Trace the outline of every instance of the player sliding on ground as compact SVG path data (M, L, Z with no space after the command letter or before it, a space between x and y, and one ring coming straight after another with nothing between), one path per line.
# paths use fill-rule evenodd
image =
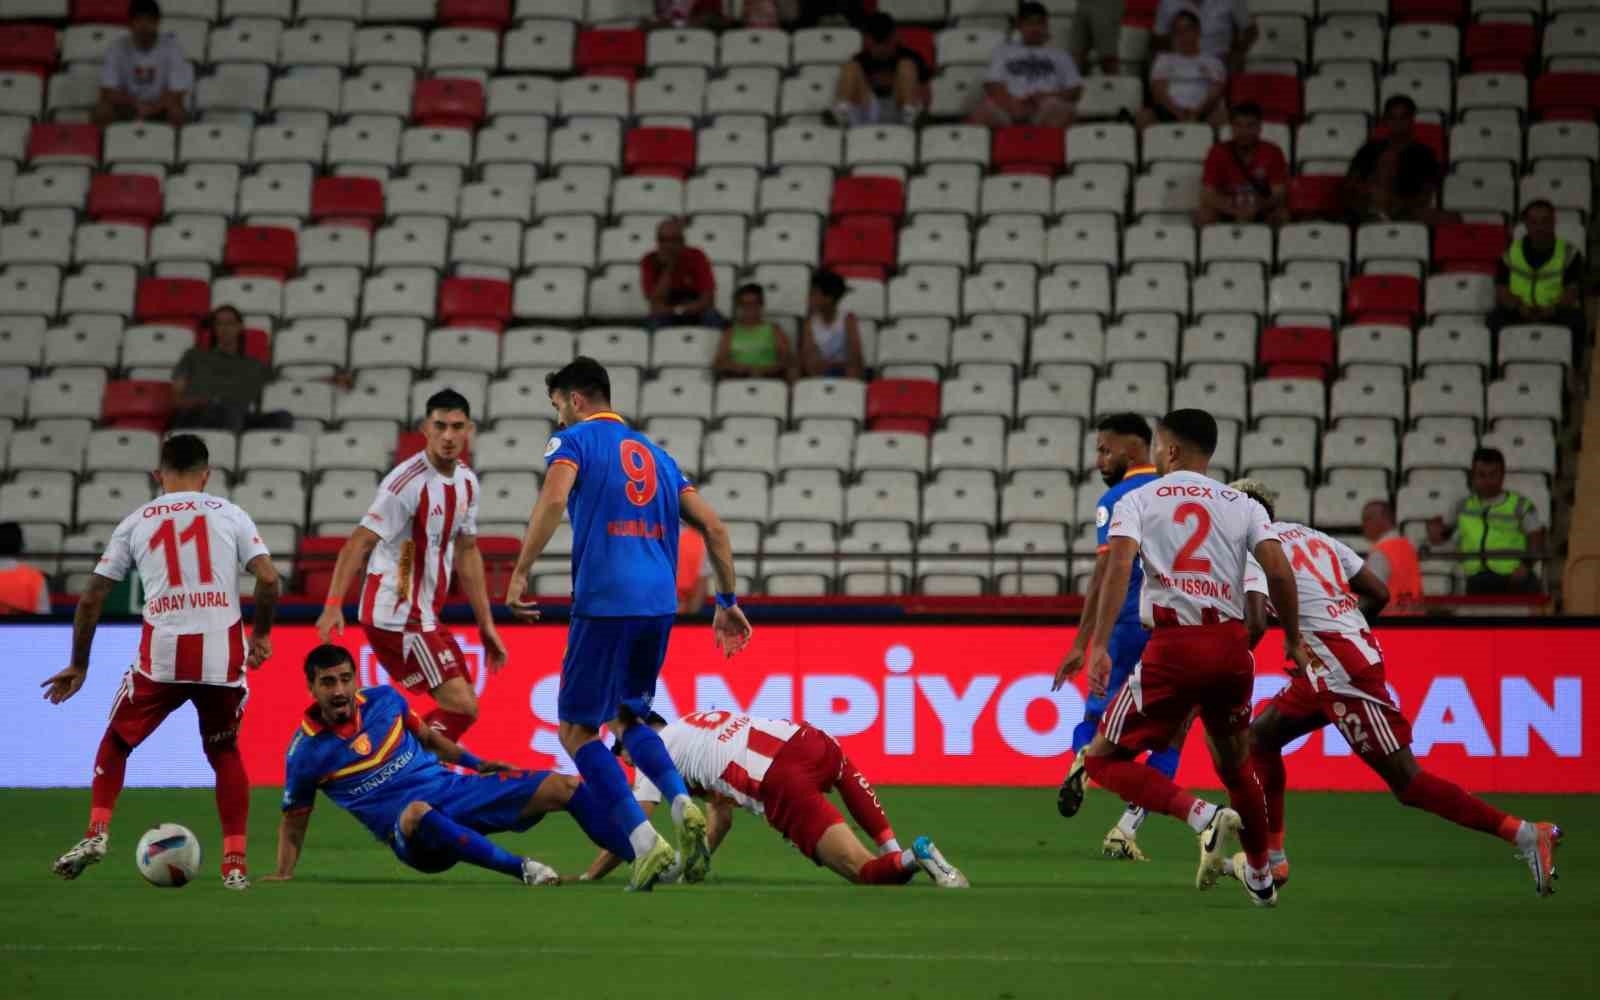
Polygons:
M921 869L943 888L968 888L968 879L945 859L928 837L918 837L909 849L901 849L874 789L831 736L807 724L718 711L693 713L670 724L653 712L646 717L649 727L658 732L689 788L709 802L708 847L714 852L731 828L735 805L762 817L812 861L857 884L905 884ZM852 817L879 847L876 856L865 847L826 796L836 789ZM633 792L648 813L662 798L658 789L641 770ZM615 855L603 850L583 878L598 880L621 862ZM627 753L619 741L616 752Z
M710 864L705 815L692 800L661 739L650 727L619 721L619 709L626 705L635 719L648 715L677 609L676 570L680 518L701 531L718 582L712 636L726 657L741 651L750 639L751 627L735 601L735 573L728 530L667 453L611 410L609 377L603 365L582 356L545 379L561 428L544 450L548 467L505 598L518 619L537 620L536 605L522 600L528 574L567 513L572 526L572 611L558 699L559 738L589 788L604 802L621 836L595 843L634 863L628 889L648 891L681 853L686 881L703 880ZM611 722L634 762L668 798L679 843L677 852L654 829L629 790L625 774L599 737L599 727Z
M1306 525L1277 521L1273 524L1296 576L1300 620L1311 660L1268 705L1251 726L1251 754L1266 796L1269 852L1275 881L1280 885L1288 881L1289 863L1284 848L1286 778L1281 748L1292 741L1334 723L1358 757L1384 779L1400 803L1424 810L1460 825L1499 837L1513 845L1532 871L1538 895L1552 895L1556 876L1555 853L1563 835L1560 827L1546 822L1532 823L1504 813L1448 781L1421 768L1411 750L1411 726L1389 698L1381 650L1367 623L1388 603L1388 589L1352 548ZM1247 620L1252 647L1264 633L1271 609L1258 566L1246 570ZM1277 494L1259 481L1241 479L1230 486L1255 498L1272 516ZM1239 862L1235 858L1228 866L1231 874Z
M1125 596L1134 557L1144 560L1141 618L1152 625L1152 635L1132 676L1101 719L1099 731L1085 752L1088 777L1134 804L1184 820L1200 835L1200 861L1195 883L1202 891L1214 885L1232 852L1228 842L1240 837L1248 860L1243 883L1254 904L1273 907L1277 899L1268 861L1265 800L1249 757L1248 736L1254 668L1244 623L1244 579L1247 554L1257 556L1278 607L1297 609L1294 576L1260 503L1204 475L1217 441L1217 422L1205 411L1180 408L1163 416L1156 429L1155 463L1162 477L1122 497L1111 514L1107 568L1091 643L1083 658L1069 657L1062 670L1068 677L1088 661L1091 692L1104 691L1112 665L1102 637L1110 637ZM1164 750L1187 725L1195 709L1210 738L1216 771L1228 791L1231 808L1220 808L1190 794L1161 773L1134 761L1139 752ZM1295 610L1283 616L1287 654L1299 664L1305 661Z
M46 698L56 705L74 696L86 678L91 647L107 593L136 565L144 593L143 630L136 661L129 667L111 709L110 720L95 757L89 825L83 840L56 861L52 870L70 880L106 855L111 816L123 785L128 756L175 710L192 701L197 714L203 750L216 775L216 802L223 832L222 877L227 889L247 890L246 839L250 788L236 739L248 693L244 669L259 667L271 654L270 633L278 594L278 575L250 516L234 504L205 492L210 472L207 445L196 435L178 434L163 442L157 471L161 494L129 515L116 528L75 611L71 665L45 681ZM248 642L244 633L238 594L238 575L241 568L255 577L253 625Z
M289 744L276 870L266 881L290 880L303 850L315 796L319 789L393 850L399 861L420 872L434 875L461 861L517 878L529 885L558 884L557 872L535 859L512 854L488 839L484 834L528 830L550 812L567 810L591 837L612 835L595 830L611 823L603 806L577 779L544 771L522 771L498 762L479 760L414 714L398 692L387 686L358 690L354 663L347 649L325 644L310 651L303 667L313 700ZM478 772L467 776L444 768L443 760Z

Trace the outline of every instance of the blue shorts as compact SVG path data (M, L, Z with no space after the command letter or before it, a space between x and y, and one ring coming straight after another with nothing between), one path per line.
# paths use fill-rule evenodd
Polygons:
M407 802L424 801L450 819L479 833L523 832L543 819L543 813L523 818L523 811L551 772L518 770L488 775L463 775L452 773L407 797ZM406 841L397 818L392 827L389 842L397 858L411 868L429 874L445 871L455 863L455 858L437 854L420 845Z
M1099 717L1109 705L1129 678L1140 659L1151 633L1137 622L1129 623L1119 623L1114 626L1108 646L1108 652L1112 662L1112 666L1105 695L1100 697L1090 695L1086 703L1086 716Z
M620 707L625 705L641 718L650 710L675 615L647 617L571 617L558 701L558 720L597 729L615 718Z

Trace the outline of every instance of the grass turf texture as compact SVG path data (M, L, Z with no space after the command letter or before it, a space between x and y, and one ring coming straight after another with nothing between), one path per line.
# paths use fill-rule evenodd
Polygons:
M1071 822L1055 814L1054 790L886 788L881 792L903 843L928 832L976 884L968 893L940 891L922 876L908 888L854 888L808 863L758 820L741 812L705 886L666 886L647 896L624 896L620 871L601 883L534 889L464 865L438 877L413 874L329 802L319 802L297 878L289 884L260 883L275 858L276 795L259 789L252 802L250 861L257 884L245 895L224 891L215 870L220 836L209 790L132 790L125 793L114 824L111 856L74 883L61 883L47 868L82 832L88 791L0 791L5 822L0 867L0 997L279 997L308 990L344 996L570 996L951 997L1172 996L1240 989L1239 996L1418 997L1593 996L1600 981L1600 908L1596 904L1600 852L1585 832L1600 828L1600 797L1496 796L1504 809L1561 822L1569 832L1555 898L1535 899L1528 871L1499 840L1457 829L1377 794L1294 794L1288 807L1293 878L1277 911L1256 910L1231 880L1203 895L1192 888L1196 852L1192 835L1172 819L1151 818L1140 837L1151 863L1105 862L1098 846L1121 806L1098 790ZM156 890L138 877L131 852L143 830L163 820L188 824L207 844L202 877L182 890ZM528 833L497 838L570 874L584 869L593 852L569 818L556 814Z

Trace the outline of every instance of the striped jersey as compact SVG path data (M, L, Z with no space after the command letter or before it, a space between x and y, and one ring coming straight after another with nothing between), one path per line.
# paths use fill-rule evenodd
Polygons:
M231 502L202 492L165 493L130 514L117 526L94 573L119 582L137 565L144 596L143 629L135 669L156 681L234 685L244 684L245 641L238 594L238 574L253 558L269 554L250 516Z
M481 490L476 475L459 460L452 475L442 475L422 452L393 469L379 485L374 501L359 524L380 537L369 558L361 602L360 622L389 631L431 631L438 627L439 616L451 584L456 537L475 536Z
M800 728L798 724L784 720L764 719L719 710L689 714L663 728L659 733L677 770L691 790L717 792L757 815L765 813L761 797L762 782L777 755ZM635 797L642 802L660 802L662 793L640 770L634 784Z

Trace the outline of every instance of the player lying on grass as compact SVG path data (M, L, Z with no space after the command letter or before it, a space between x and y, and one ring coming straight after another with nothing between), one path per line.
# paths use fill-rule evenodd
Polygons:
M308 709L288 749L276 873L265 878L270 881L290 880L301 855L317 789L358 819L406 865L429 875L444 871L460 861L502 873L534 886L559 883L557 872L533 858L514 855L486 838L487 833L528 830L550 812L567 810L590 837L620 838L603 808L579 779L542 771L523 771L499 762L481 761L423 721L391 686L358 690L354 663L347 649L322 644L308 654L304 670L314 702ZM462 775L444 768L441 760L475 770L477 775Z
M644 721L659 734L689 790L709 802L708 843L713 853L730 830L736 805L762 817L812 861L857 884L905 884L921 869L943 888L967 888L969 880L947 861L928 837L918 837L910 849L901 849L874 789L829 735L805 723L759 718L722 711L693 713L671 724L652 711ZM864 846L826 796L836 789L854 819L879 846L876 857ZM647 814L662 799L661 791L640 771L633 790ZM622 862L617 856L603 850L582 878L598 880ZM619 741L615 752L625 757L628 749Z
M1563 831L1549 822L1532 823L1506 814L1450 782L1421 768L1410 748L1410 724L1389 698L1381 650L1367 623L1389 600L1386 586L1347 545L1310 527L1274 519L1275 491L1253 479L1231 483L1266 508L1296 576L1300 622L1312 659L1251 724L1251 755L1266 796L1269 853L1276 884L1288 881L1289 866L1284 847L1286 779L1281 749L1290 742L1334 723L1356 754L1385 781L1401 803L1510 842L1532 870L1538 895L1554 893L1555 853ZM1259 568L1252 560L1245 579L1247 624L1252 647L1263 636L1271 609ZM1237 856L1229 865L1229 874L1242 863Z

